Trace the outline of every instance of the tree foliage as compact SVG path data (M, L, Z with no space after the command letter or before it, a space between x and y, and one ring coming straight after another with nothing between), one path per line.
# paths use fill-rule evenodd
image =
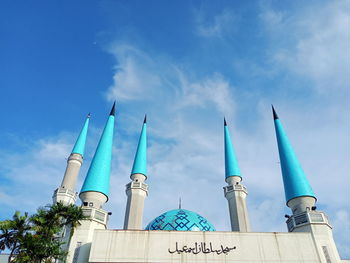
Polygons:
M65 259L67 252L62 250L63 243L61 237L65 226L71 227L69 242L74 232L74 229L79 225L79 221L84 218L81 208L74 205L70 205L66 206L60 203L39 208L36 214L29 217L27 212L23 216L17 210L12 219L0 221L0 251L7 249L11 252L8 262L19 263L49 263Z

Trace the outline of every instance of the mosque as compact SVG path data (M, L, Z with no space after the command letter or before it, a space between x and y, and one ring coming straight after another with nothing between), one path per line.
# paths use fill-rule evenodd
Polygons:
M224 195L228 202L231 227L229 232L217 231L211 223L199 214L181 208L165 212L154 219L143 228L144 199L148 196L147 173L147 121L145 116L130 177L131 181L126 186L127 201L123 229L108 229L108 219L110 215L103 207L108 200L115 113L114 103L79 195L86 218L76 229L69 243L70 227L66 229L62 239L67 242L64 248L69 252L66 263L88 263L150 262L155 263L188 262L313 262L333 263L350 261L340 259L333 237L332 228L325 212L316 210L316 197L305 175L295 154L280 120L274 108L272 109L286 199L286 204L291 210L291 215L286 215L287 232L260 233L251 231L246 200L248 193L247 188L242 183L242 179L226 121L224 121L225 169L225 180L227 184L224 188ZM68 204L75 204L77 199L76 186L77 177L82 163L89 122L89 115L67 161L67 167L61 184L54 192L53 201Z

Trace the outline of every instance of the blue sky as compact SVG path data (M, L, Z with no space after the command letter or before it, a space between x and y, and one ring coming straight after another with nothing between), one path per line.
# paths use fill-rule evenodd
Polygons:
M106 207L112 214L110 228L122 228L126 197L124 191L129 175L144 114L148 114L149 158L149 196L146 202L144 225L163 212L177 207L178 197L182 196L183 208L195 211L209 219L220 230L230 230L227 204L222 191L224 185L223 132L223 115L227 118L244 182L249 191L248 202L253 231L286 231L283 214L290 213L285 203L270 105L274 104L318 199L318 207L329 214L333 225L336 242L343 257L349 257L350 218L348 196L350 163L348 159L350 146L348 132L350 128L349 104L350 60L350 0L331 1L232 1L2 1L0 11L0 88L0 179L0 219L10 217L16 209L32 212L39 206L50 202L53 190L60 184L65 168L65 163L87 113L91 112L92 116L85 159L77 187L79 191L113 100L117 99L117 115L113 157L110 200ZM272 215L266 212L271 209L277 211Z

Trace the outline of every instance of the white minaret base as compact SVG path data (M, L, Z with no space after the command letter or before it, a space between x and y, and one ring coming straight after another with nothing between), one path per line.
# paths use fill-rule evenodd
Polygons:
M107 212L101 209L92 208L88 207L83 207L83 211L84 215L88 217L86 220L82 220L79 225L75 230L70 242L69 241L70 232L71 228L67 226L63 240L67 245L63 249L69 252L65 263L87 263L89 258L91 243L93 239L94 231L96 229L107 229L108 216Z
M84 216L88 218L81 221L79 226L75 230L73 235L70 241L69 240L71 228L67 227L62 241L66 243L66 245L63 249L69 252L65 263L87 263L89 258L90 250L94 232L95 229L107 229L108 216L108 212L102 209L102 205L107 202L108 199L107 196L100 192L87 192L82 192L79 196L83 203L82 209Z
M324 263L335 262L340 262L340 257L333 238L332 228L329 222L328 217L324 212L318 211L306 211L290 216L286 222L289 232L310 232L317 247L319 254L325 256L322 257L320 262L326 262Z
M340 262L340 258L333 238L332 227L329 222L328 216L324 212L320 211L316 211L315 202L316 204L316 198L309 196L302 196L291 199L287 202L287 206L291 208L293 215L289 217L287 221L286 221L289 232L309 232L313 235L314 241L316 244L319 254L325 256L321 258L321 262L329 263L330 262Z
M145 199L148 194L148 185L144 183L146 176L142 174L135 174L131 175L132 182L126 185L127 202L125 216L124 225L124 229L142 230L142 224L144 207L144 203Z
M241 177L237 176L232 176L225 178L228 185L224 187L224 192L225 196L228 201L230 217L231 225L231 231L247 232L251 231L250 230L250 226L247 207L246 202L247 191L246 187L241 184Z

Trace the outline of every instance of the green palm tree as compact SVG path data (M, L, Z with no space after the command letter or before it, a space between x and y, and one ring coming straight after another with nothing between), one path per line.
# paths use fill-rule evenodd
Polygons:
M46 251L47 250L53 254L50 256L61 260L67 253L64 251L56 249L59 247L62 248L63 241L61 243L60 235L63 231L64 227L70 227L70 235L68 241L68 247L72 237L74 233L75 228L80 224L79 221L85 219L81 208L74 205L69 205L67 206L59 202L55 204L46 206L45 208L39 208L37 214L31 218L31 222L33 223L35 232L43 239L46 240L43 244L50 244L52 247L46 247ZM45 247L40 250L45 251ZM51 258L48 256L46 260ZM51 253L46 253L48 255Z
M13 216L12 220L5 220L0 222L0 250L10 249L10 254L8 262L12 262L14 255L20 251L24 238L28 232L31 228L29 221L28 213L25 213L22 217L19 211L17 210Z
M47 263L54 262L55 259L64 260L68 252L62 250L63 243L60 235L63 231L64 227L70 227L70 235L68 241L68 246L74 233L74 229L80 224L79 221L85 218L80 207L73 205L66 206L61 203L38 208L37 213L28 218L27 212L21 217L20 212L16 212L11 220L0 221L0 250L10 249L10 256L7 262L20 263Z

